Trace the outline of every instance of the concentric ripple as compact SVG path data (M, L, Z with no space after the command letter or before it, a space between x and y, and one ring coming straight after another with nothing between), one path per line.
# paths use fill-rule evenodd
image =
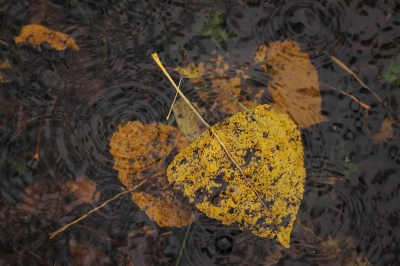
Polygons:
M180 265L264 265L276 261L280 253L276 241L257 237L249 231L242 231L235 227L225 226L216 220L203 216L192 224L193 229L189 234Z
M288 39L295 41L301 46L302 50L308 53L309 55L322 56L324 51L330 51L334 48L337 50L344 42L343 36L347 33L350 23L349 13L346 6L340 1L306 1L283 1L270 7L267 11L268 12L258 23L256 27L255 32L259 39L265 43L273 42L278 40L282 41Z
M110 138L117 129L119 124L124 124L129 121L139 121L144 124L165 119L173 94L173 89L165 81L160 72L142 69L131 72L131 81L126 82L123 78L120 84L118 79L114 85L107 88L105 94L100 100L89 106L84 104L79 107L76 111L74 141L76 148L80 150L81 154L90 161L93 166L112 168L114 163L114 159L109 151Z

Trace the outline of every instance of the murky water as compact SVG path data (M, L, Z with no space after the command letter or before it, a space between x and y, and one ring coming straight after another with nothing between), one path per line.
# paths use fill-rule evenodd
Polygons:
M400 231L399 223L400 177L399 116L400 87L382 76L400 51L400 10L396 1L244 1L82 1L0 1L0 76L0 265L175 265L184 242L180 265L400 265ZM264 63L253 62L256 47L286 40L295 41L308 56L318 75L322 114L327 119L301 129L303 140L307 173L304 196L291 235L290 248L286 249L275 240L255 236L249 231L225 225L200 213L190 227L160 227L126 194L51 239L49 234L80 217L126 189L118 178L118 171L113 168L115 160L110 151L110 139L119 126L129 121L177 125L164 119L176 93L149 54L156 52L169 70L182 62L184 48L196 64L216 64L219 55L227 65L220 78L228 79L244 69L246 87L236 97L244 101L273 104L274 98L268 87L272 74L263 70ZM39 24L66 34L76 42L80 49L55 50L46 42L36 48L30 44L15 45L15 38L26 24ZM193 101L198 103L207 122L214 124L229 116L221 99L213 96L207 101L200 97L189 80L184 79L181 90ZM356 73L365 86L361 85L349 72L333 61L332 56ZM161 168L153 168L140 173L144 180ZM174 149L161 163L168 164L176 153ZM212 86L213 79L208 76L200 86ZM154 190L158 186L150 181L145 190ZM344 93L371 107L368 110ZM255 95L264 90L260 98Z

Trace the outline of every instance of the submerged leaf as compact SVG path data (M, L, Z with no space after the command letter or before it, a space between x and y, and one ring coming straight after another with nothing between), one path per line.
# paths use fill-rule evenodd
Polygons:
M224 57L219 55L206 62L202 62L198 64L199 78L190 80L197 91L201 99L207 103L212 105L211 111L215 110L215 109L230 115L235 114L244 110L242 106L249 108L255 108L260 102L264 91L256 88L252 88L246 85L246 79L250 78L245 73L246 67L239 69L232 70L226 60L230 55L228 54ZM214 94L209 92L216 92Z
M19 44L27 42L34 46L40 46L43 42L47 42L51 47L57 50L65 50L67 47L77 51L79 50L79 48L75 41L66 34L56 31L49 29L44 26L36 24L31 24L23 27L21 31L20 35L15 38L15 43Z
M152 177L149 187L146 191L131 192L132 199L141 209L145 211L148 217L156 221L159 226L174 226L181 227L187 225L190 219L190 208L182 203L174 196L170 187L168 186L165 174L165 170L167 166L165 162L166 157L175 149L179 150L188 145L188 143L183 135L174 127L155 123L145 124L136 121L134 122L128 122L124 125L119 125L117 130L110 139L110 152L114 157L114 168L119 171L119 178L122 184L129 188L134 186L136 181L146 178Z
M227 225L234 225L251 230L256 236L276 238L284 247L289 247L290 233L304 192L305 169L303 165L303 151L300 132L295 124L287 115L278 113L270 105L262 105L251 111L260 123L255 122L248 113L244 112L239 113L214 126L213 129L218 135L233 158L238 164L251 184L257 191L252 190L235 165L225 152L220 143L210 131L205 132L194 142L177 155L167 169L168 181L194 204L197 208L208 216L216 219Z
M307 54L302 51L296 42L292 41L286 41L282 42L278 41L270 44L266 49L264 46L259 47L254 60L258 63L262 58L262 52L266 50L264 70L270 74L272 79L269 83L269 90L274 100L274 109L279 112L288 114L301 128L305 128L311 125L327 120L322 114L321 109L321 96L319 91L318 76L316 71L311 63Z
M194 112L190 108L183 99L179 99L174 105L172 109L174 113L175 118L179 128L182 134L184 134L189 142L193 142L202 132L201 123ZM197 108L197 107L193 102L192 104Z

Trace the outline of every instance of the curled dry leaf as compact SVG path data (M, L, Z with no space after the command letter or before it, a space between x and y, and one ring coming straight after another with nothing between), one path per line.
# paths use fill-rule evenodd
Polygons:
M36 24L31 24L23 27L21 31L20 35L15 38L15 43L18 44L26 43L27 42L34 46L40 46L43 42L47 42L51 47L57 50L65 50L67 47L77 51L80 50L74 39L70 38L67 34L52 30L44 26Z
M231 97L235 98L247 108L255 108L260 103L264 90L259 90L257 91L245 85L245 81L248 77L245 73L245 69L238 69L234 72L230 71L230 66L225 61L223 56L219 55L205 63L201 62L198 66L199 78L191 79L193 86L198 92L200 98L207 103L213 103L212 111L216 109L227 114L235 114L244 110L235 100L234 102ZM201 91L205 88L216 93L217 94ZM229 73L229 72L236 73L233 75Z
M295 124L287 115L278 113L270 105L262 105L250 111L260 122L255 122L249 113L242 112L235 115L214 126L213 129L224 144L226 148L242 170L247 180L244 180L243 176L211 131L206 131L194 142L175 156L173 161L167 169L168 181L194 204L197 208L208 216L216 219L227 225L234 225L251 230L256 236L275 238L286 247L289 247L290 234L303 194L304 189L305 171L303 159L303 150L300 132ZM248 185L249 181L257 193Z
M119 171L119 179L128 188L134 186L136 181L144 178L153 177L151 181L157 189L149 189L150 192L142 191L132 193L132 199L150 218L155 220L161 226L173 226L182 227L189 223L190 215L190 208L179 201L174 196L166 181L165 170L167 166L165 162L166 157L175 149L179 150L189 145L184 136L180 134L179 130L172 126L153 123L149 124L143 124L138 121L133 122L129 122L124 125L119 125L117 130L111 138L110 145L110 151L114 158L114 168Z
M321 113L321 96L319 91L318 76L316 71L312 65L307 54L302 51L296 42L292 41L286 41L282 42L278 41L270 44L268 47L260 46L256 49L254 60L256 62L260 62L264 59L266 63L262 68L271 75L272 79L269 83L269 90L274 100L274 109L278 112L288 114L301 128L305 128L311 125L327 120Z

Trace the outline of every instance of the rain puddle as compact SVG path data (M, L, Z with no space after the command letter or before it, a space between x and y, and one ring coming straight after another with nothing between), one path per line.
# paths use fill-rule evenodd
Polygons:
M400 155L399 145L400 91L400 10L396 1L245 1L26 1L0 1L0 265L399 265ZM154 59L155 54L185 97L178 95L175 102L176 90ZM198 111L197 116L188 104Z

